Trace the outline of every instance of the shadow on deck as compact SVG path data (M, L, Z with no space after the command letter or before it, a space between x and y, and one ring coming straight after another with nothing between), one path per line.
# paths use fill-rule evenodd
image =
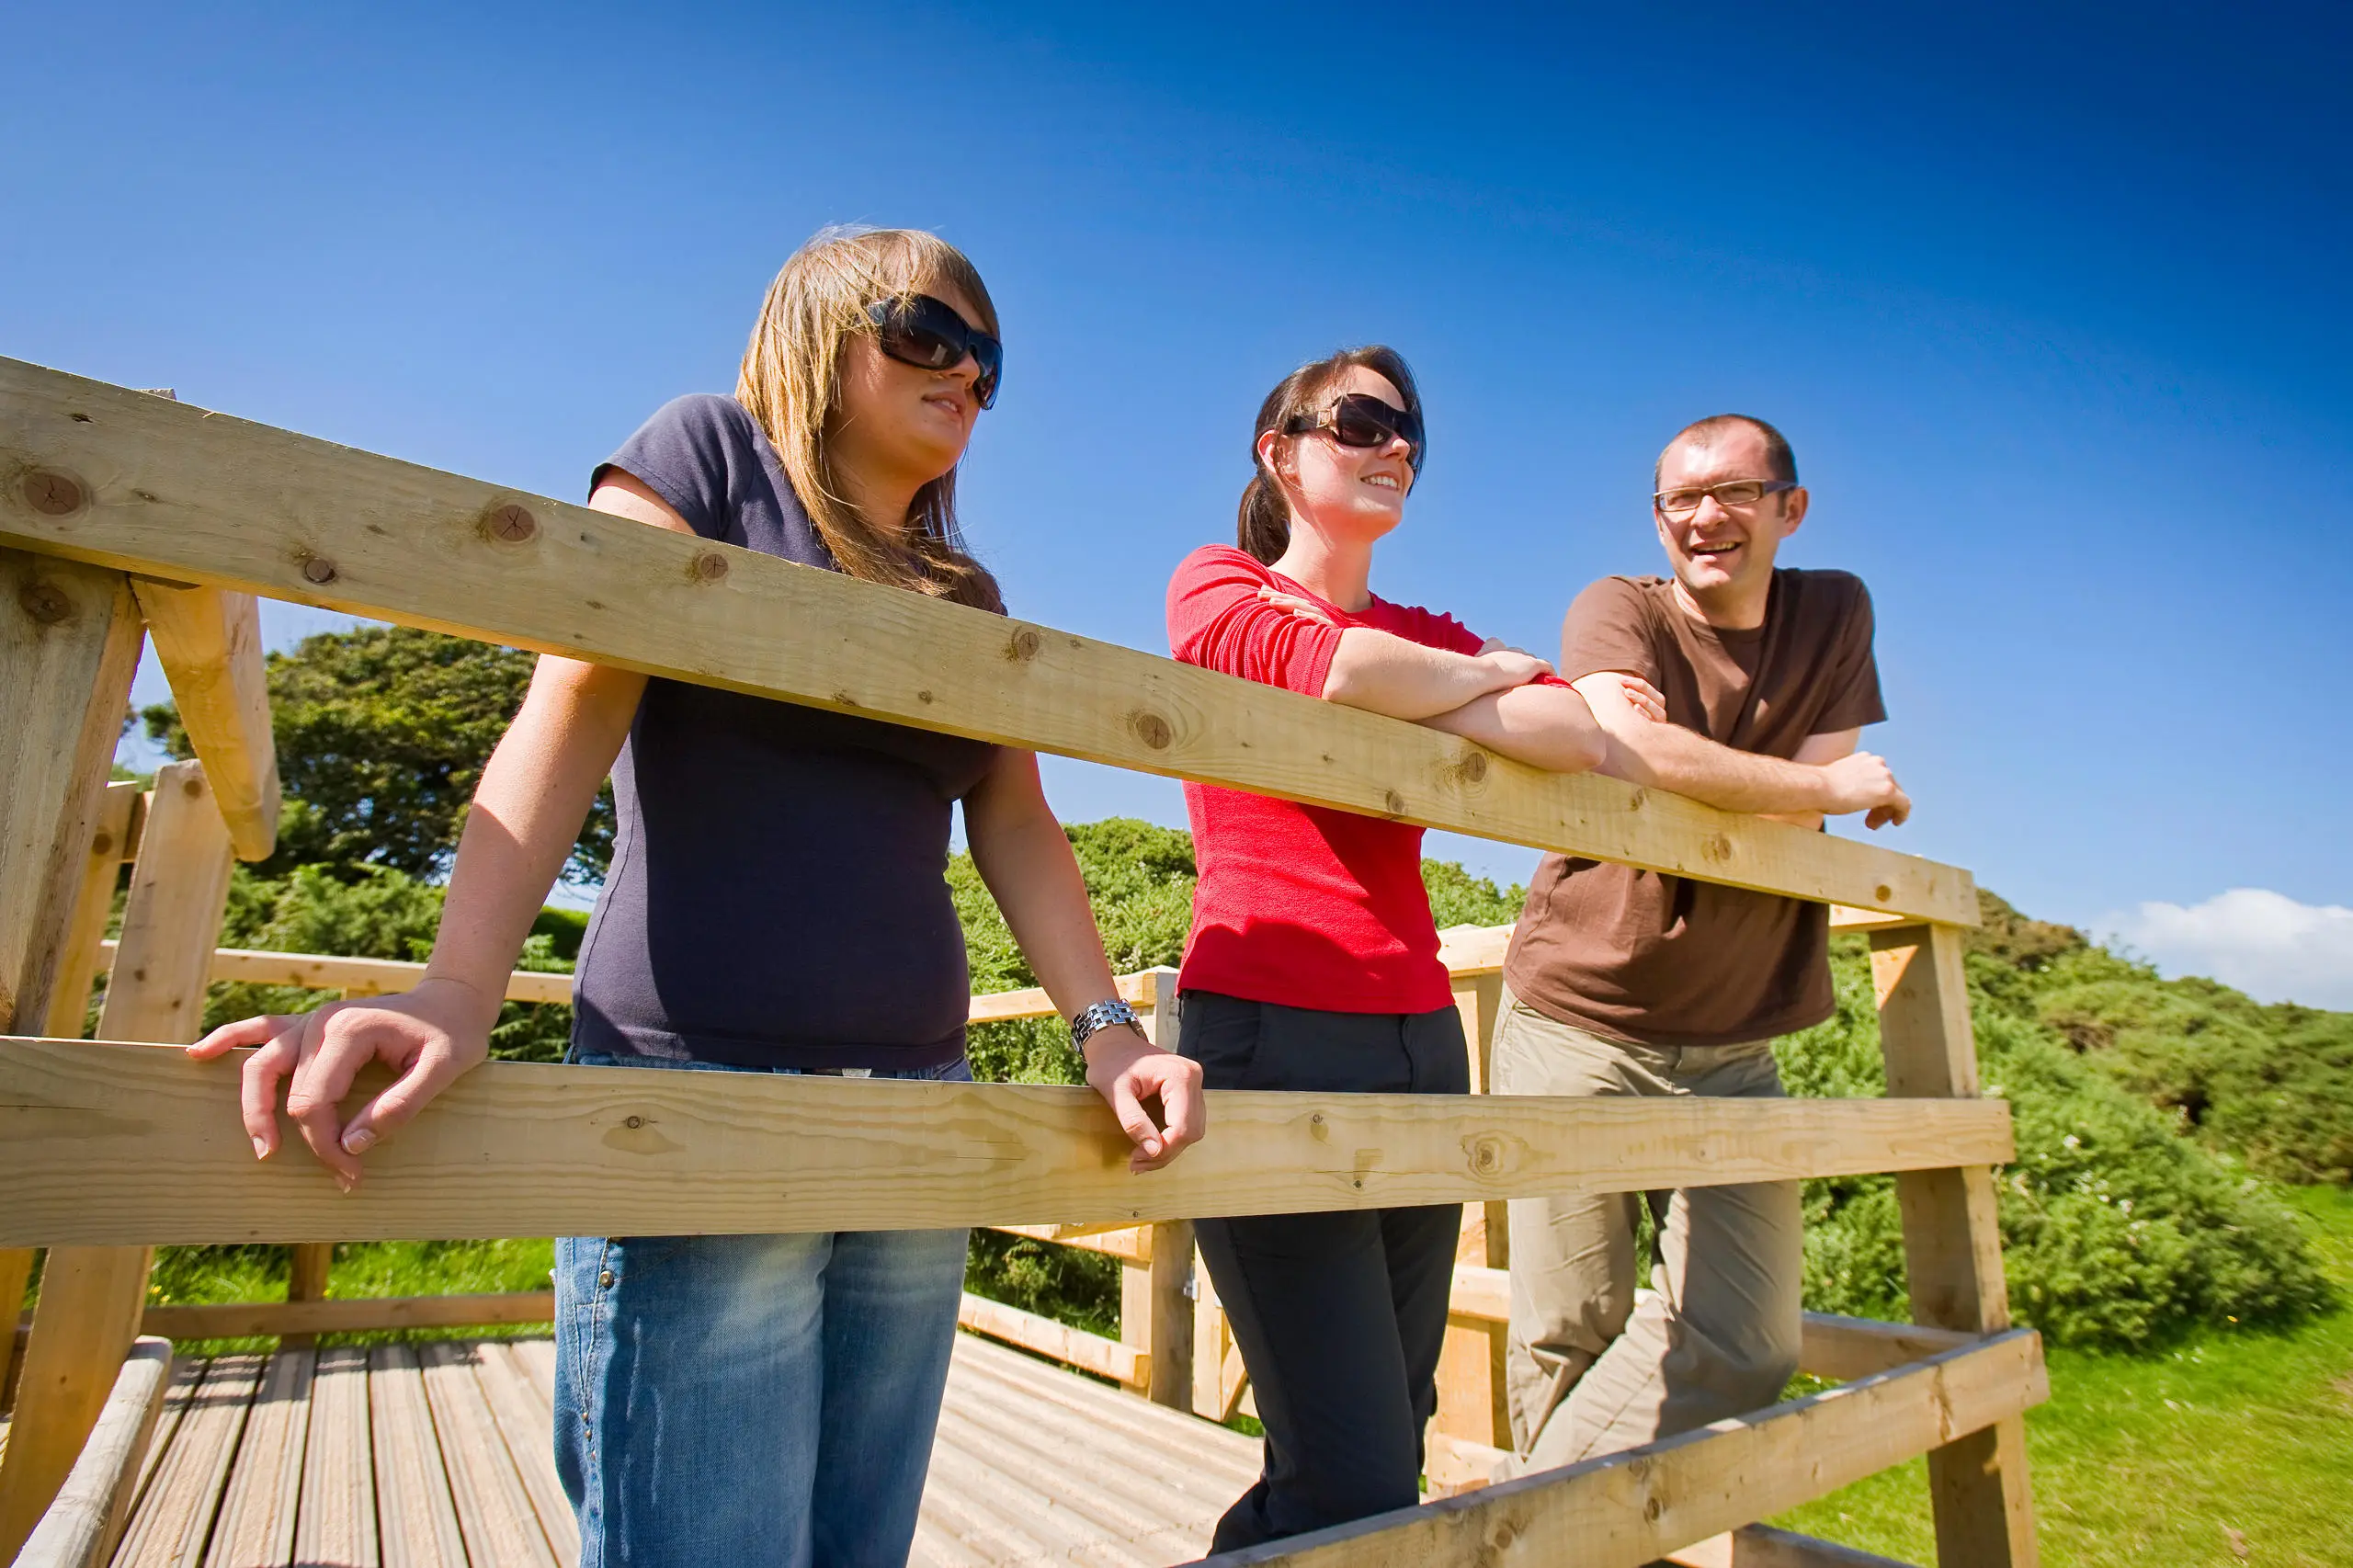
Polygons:
M135 1506L114 1563L140 1568L569 1568L577 1556L577 1534L551 1460L552 1342L529 1339L282 1351L180 1363L140 1479ZM967 1335L959 1335L913 1560L924 1568L1073 1563L1111 1568L1154 1568L1200 1555L1216 1517L1258 1472L1256 1442Z

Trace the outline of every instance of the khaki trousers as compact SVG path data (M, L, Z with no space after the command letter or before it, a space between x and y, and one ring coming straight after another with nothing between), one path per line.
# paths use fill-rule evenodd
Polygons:
M1518 1459L1510 1473L1549 1469L1651 1442L1775 1403L1797 1366L1802 1327L1802 1213L1795 1182L1513 1200L1509 1206L1511 1305L1506 1376ZM1779 1096L1783 1093L1768 1040L1710 1048L1650 1047L1609 1041L1533 1011L1506 990L1492 1048L1492 1091L1504 1094ZM1648 1294L1636 1301L1636 1203L1649 1203L1659 1233Z

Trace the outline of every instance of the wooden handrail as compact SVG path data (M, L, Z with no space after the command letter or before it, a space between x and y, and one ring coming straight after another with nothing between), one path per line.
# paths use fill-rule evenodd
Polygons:
M1444 733L1108 644L332 444L11 359L0 362L0 542L122 570L309 604L683 680L1704 880L1965 925L1977 921L1972 879L1960 869L1590 776L1564 778L1521 766ZM254 506L256 482L266 483L270 506Z
M113 1244L358 1240L599 1233L752 1233L1165 1219L1472 1201L1573 1190L1630 1190L1989 1165L2013 1156L2008 1104L2001 1100L1722 1100L1213 1092L1210 1135L1170 1168L1136 1176L1125 1168L1129 1143L1099 1097L1086 1088L747 1075L716 1087L699 1074L495 1062L474 1068L369 1158L368 1181L344 1197L307 1161L256 1162L233 1114L238 1059L193 1063L178 1050L125 1043L0 1040L0 1101L9 1119L0 1144L0 1246L77 1242Z
M210 972L211 981L338 990L351 997L404 990L423 977L424 962L222 947L215 951ZM1442 931L1440 958L1456 980L1499 972L1513 927L1462 926ZM969 1024L993 1023L1057 1017L1057 1009L1042 987L975 994L971 1000ZM574 976L565 971L516 971L509 974L505 998L514 1003L570 1004ZM1120 995L1141 1012L1153 1013L1161 1004L1161 986L1173 983L1173 971L1150 970L1116 977ZM1871 931L1906 924L1906 918L1841 906L1832 909L1833 931ZM108 938L98 945L100 967L111 970L118 944Z

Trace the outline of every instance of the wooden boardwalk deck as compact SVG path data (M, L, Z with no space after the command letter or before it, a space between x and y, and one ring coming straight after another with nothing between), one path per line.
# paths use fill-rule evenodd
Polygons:
M571 1568L578 1539L551 1461L552 1342L536 1339L279 1351L180 1363L142 1471L136 1504L114 1563L131 1568ZM1215 1518L1258 1471L1256 1442L967 1335L959 1336L913 1561L923 1568L1078 1563L1093 1568L1154 1568L1200 1555Z

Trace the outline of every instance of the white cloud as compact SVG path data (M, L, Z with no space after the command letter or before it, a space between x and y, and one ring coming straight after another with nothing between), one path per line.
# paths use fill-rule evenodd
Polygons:
M2160 902L2143 903L2131 913L2110 913L2095 928L2112 933L2169 975L2196 974L2212 977L2266 1002L2290 1001L2319 1007L2353 1010L2353 908L2308 905L2269 890L2240 888L2189 906Z

